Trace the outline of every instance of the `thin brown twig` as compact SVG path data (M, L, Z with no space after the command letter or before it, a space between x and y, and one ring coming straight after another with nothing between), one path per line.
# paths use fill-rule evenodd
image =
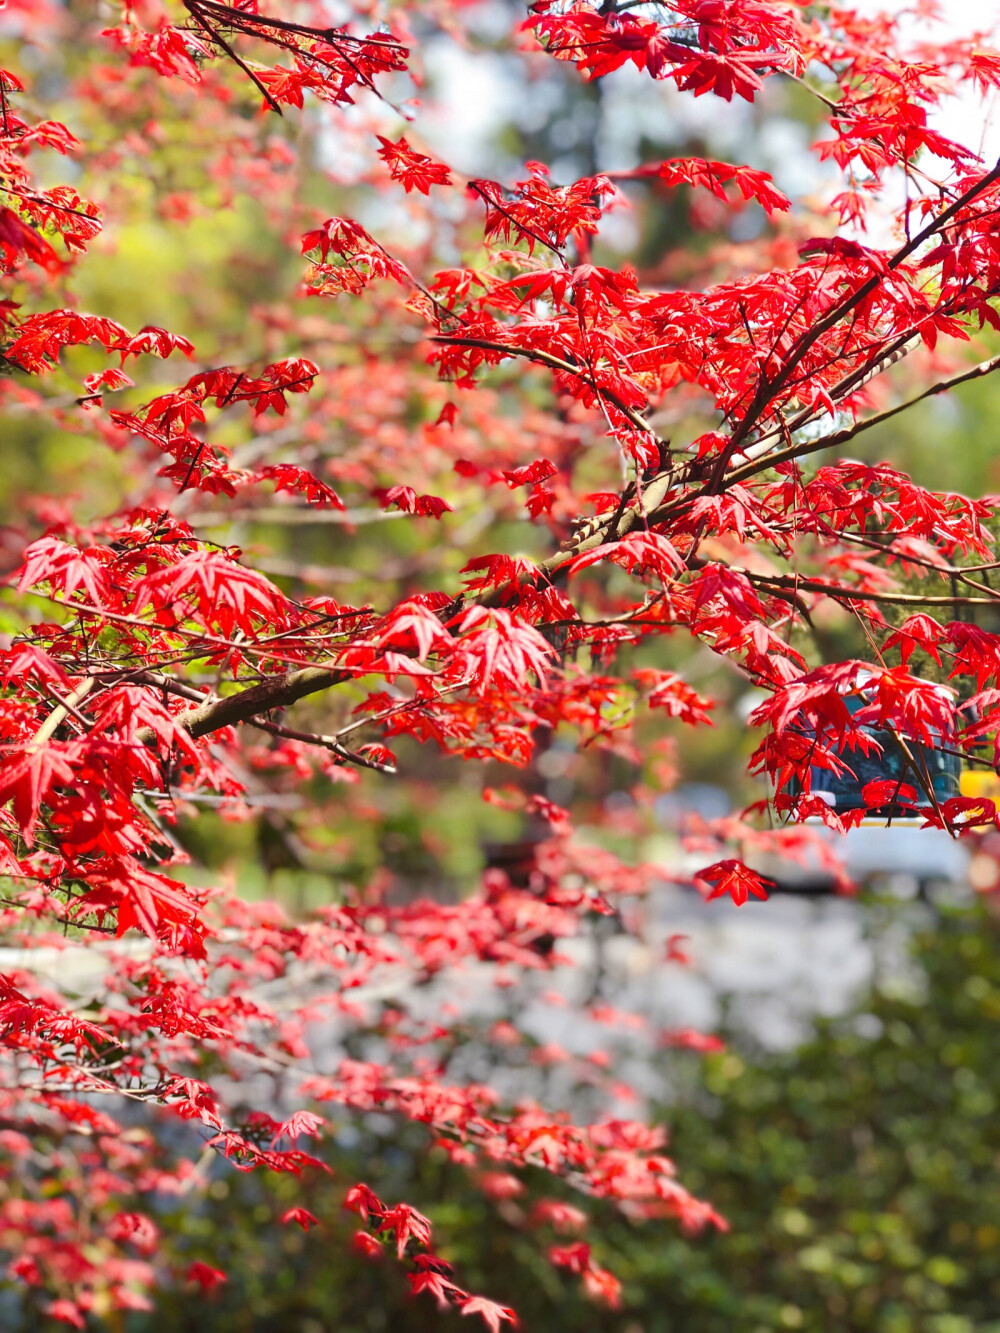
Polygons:
M345 747L332 735L304 732L258 717L251 717L246 719L249 725L281 738L293 740L328 749L346 762L384 774L394 775L397 771L395 765L384 764Z
M658 440L656 433L642 415L629 405L613 390L597 384L584 368L540 349L519 347L486 339L447 334L437 334L428 339L433 343L457 346L468 346L512 357L519 357L536 362L572 375L582 380L600 396L605 398L638 429Z

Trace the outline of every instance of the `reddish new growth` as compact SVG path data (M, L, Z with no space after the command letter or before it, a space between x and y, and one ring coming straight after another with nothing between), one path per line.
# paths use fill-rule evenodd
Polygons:
M706 897L765 898L766 883L731 853L733 844L807 846L806 817L845 824L810 788L815 770L841 771L873 746L871 730L996 758L1000 639L951 609L993 604L994 503L926 491L897 470L842 455L874 423L1000 364L964 365L955 350L998 319L1000 171L930 127L934 108L962 80L990 95L1000 84L1000 55L978 39L907 48L894 20L783 0L712 0L624 5L536 0L517 40L540 69L549 55L595 80L626 64L692 95L753 101L768 82L798 81L829 117L817 150L840 178L817 218L759 167L688 157L561 181L536 161L511 183L464 177L421 144L419 115L404 137L376 133L406 83L409 52L378 12L334 28L320 3L278 9L201 0L129 5L109 28L33 0L10 0L2 19L12 33L73 47L52 81L0 70L0 405L115 452L128 498L116 513L88 521L51 496L25 500L23 528L5 538L10 633L0 651L0 860L5 971L0 978L1 1243L19 1280L49 1293L51 1317L82 1328L89 1310L143 1307L164 1242L145 1196L198 1188L204 1151L242 1170L319 1171L320 1106L413 1120L496 1201L545 1172L579 1188L581 1209L543 1197L525 1217L559 1231L585 1226L588 1196L697 1230L724 1220L684 1189L658 1130L617 1115L615 1079L588 1062L607 1109L592 1121L447 1074L455 1011L426 1024L403 1014L411 984L470 969L503 987L567 966L558 945L605 915L634 930L654 874L575 838L572 813L526 782L505 792L483 764L529 768L548 741L633 766L638 806L671 778L660 720L709 727L714 705L656 656L663 640L695 641L760 690L752 768L770 778L770 804L789 825L775 836L736 818L693 827ZM495 865L462 902L393 894L388 874L337 888L336 903L299 919L188 874L176 823L218 807L228 819L264 814L294 851L335 804L368 821L377 785L404 780L416 743L465 765L489 802L521 814L534 832L526 865ZM178 181L156 184L156 207L169 223L248 217L278 232L314 303L245 304L238 339L193 341L151 323L135 332L76 297L105 214L118 239L138 208L128 186L169 136ZM735 252L717 246L673 289L594 259L604 220L626 179L632 189L693 192L717 210L760 206L762 239ZM362 1217L358 1251L404 1262L413 1288L499 1329L516 1319L508 1305L473 1294L431 1249L431 1225L416 1206L354 1186L347 1201ZM228 521L336 524L338 567L320 573L271 561L254 526L245 553L224 539ZM332 144L382 202L360 221L316 212L300 173ZM940 800L914 783L865 786L871 808L906 801L956 831L998 822L992 801ZM816 665L804 627L837 606L862 625L872 660ZM354 601L331 596L329 579L364 583L372 555L354 535L390 521L414 539ZM585 1240L560 1240L549 1258L612 1306L622 1295ZM973 694L966 729L909 659L925 654ZM866 214L906 178L894 247L865 240ZM492 519L533 525L531 556L489 550ZM903 355L921 383L901 402L877 378ZM498 1063L529 1047L507 1019L484 1038ZM206 1256L173 1274L210 1292L227 1278ZM665 421L698 415L711 424L690 444L666 438ZM239 1089L280 1081L275 1100L248 1112ZM55 85L85 145L40 103ZM660 1042L711 1051L718 1040L680 1028ZM51 185L53 153L74 156L73 185ZM523 1068L579 1058L538 1043ZM347 1059L344 1040L372 1035L379 1054ZM659 956L685 964L684 936L670 935ZM388 986L401 1006L391 1023L377 998ZM189 1137L158 1133L162 1119L187 1121ZM283 1219L309 1229L318 1219L293 1206ZM116 1106L145 1116L123 1136ZM241 292L257 280L241 252Z

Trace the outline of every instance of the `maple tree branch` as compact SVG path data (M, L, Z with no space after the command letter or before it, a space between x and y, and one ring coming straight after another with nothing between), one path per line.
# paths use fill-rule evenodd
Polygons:
M835 325L846 314L855 308L884 281L886 273L876 272L857 289L845 295L800 338L798 346L792 349L787 362L776 381L769 386L772 393L779 390L806 353L822 335ZM910 239L886 261L886 270L891 271L897 268L927 240L941 230L965 205L970 203L987 188L1000 180L1000 159L994 167L965 191ZM767 388L767 383L763 380L762 387Z
M308 667L267 679L234 694L210 700L175 717L172 721L195 738L248 721L273 709L287 707L310 695L353 679L351 672L330 668ZM137 739L148 744L155 738L151 728L143 728L137 734Z
M332 735L304 732L257 717L246 718L248 724L276 736L322 747L330 750L345 761L380 773L393 775L397 771L394 765L384 764L351 750L344 746Z
M653 476L632 505L628 504L628 491L622 497L622 502L614 512L586 522L584 540L575 540L563 551L538 566L546 573L553 573L575 556L606 540L613 535L620 538L628 533L640 517L655 523L674 511L674 503L662 514L659 509L665 494L677 484L691 480L692 465L677 470L667 469ZM1000 365L998 358L931 387L919 396L837 434L752 460L726 475L723 489L789 458L842 443L865 429L888 419L924 398L985 374ZM833 392L855 391L889 365L894 364L905 352L913 339L907 335L878 357L873 365L860 368L844 378ZM519 353L548 365L560 360L545 353L532 353L518 349ZM805 409L798 422L788 423L789 431L797 429L813 415L811 409ZM499 350L504 344L490 344ZM481 604L490 605L489 600L481 599Z
M35 204L53 213L58 213L68 216L74 216L93 223L99 222L99 217L80 209L61 204L45 196L32 191L20 188L9 180L4 180L3 190Z
M996 165L911 238L886 261L884 271L876 271L858 287L844 296L800 336L773 380L762 369L757 389L727 447L720 454L707 486L708 493L714 493L721 482L731 457L753 428L762 411L787 384L795 370L812 346L844 317L859 305L884 282L889 273L899 267L924 242L936 234L965 206L1000 179L1000 159Z
M921 321L894 335L887 345L883 339L878 345L847 352L850 330L841 351L831 356L826 364L826 369L849 356L854 357L867 350L875 354L867 363L856 367L828 390L829 398L836 404L853 395L920 345L922 340ZM814 404L803 408L789 422L781 418L782 424L767 431L741 452L749 459L756 457L764 444L797 431L821 414ZM956 296L936 310L940 314L953 315L961 313L961 307ZM809 375L800 375L785 386L788 390L799 383L808 383ZM997 295L995 283L985 295ZM684 480L692 479L690 467Z
M135 626L148 631L158 628L167 633L185 636L190 640L186 653L172 660L181 661L204 655L200 650L203 644L211 644L230 651L236 649L247 655L268 656L272 662L281 660L298 668L300 660L287 655L279 658L268 646L288 637L319 627L323 624L364 615L364 611L346 612L336 616L322 615L310 625L299 626L254 640L233 640L199 630L188 629L183 625L158 626L152 621L113 612L106 608L62 599L35 591L33 595L80 614L109 620L113 622Z
M408 710L427 706L444 696L464 688L471 683L473 677L469 676L458 681L438 688L434 699L417 696L402 699L399 703L372 714L357 719L341 728L334 734L333 739L339 742L342 738L366 725L379 722Z
M178 716L173 721L195 738L245 722L257 725L261 715L273 709L288 707L302 699L353 679L351 672L328 668L309 667L261 682L235 694L209 701ZM995 606L998 599L910 594L876 593L844 588L792 575L767 576L741 570L748 581L777 593L813 592L836 600L855 601L873 601L896 605ZM322 744L354 762L385 772L387 767L364 761L340 745L336 738L292 731L267 722L262 729L310 743ZM557 568L573 559L578 551L562 552L543 564ZM154 739L151 729L145 728L136 737L147 744ZM504 589L500 588L480 600L487 605ZM603 534L596 534L588 540L593 544ZM414 701L407 701L406 706L413 706Z
M970 370L958 373L929 387L917 395L874 416L862 420L849 427L812 441L806 441L776 453L764 455L726 474L726 484L738 483L757 473L795 458L847 443L865 430L882 424L928 398L950 390L960 385L985 376L1000 368L1000 355L979 363Z
M139 685L149 685L176 696L185 698L200 705L205 702L205 695L193 687L161 672L146 670L131 672L127 679ZM95 678L106 673L95 673Z
M287 707L301 699L353 678L351 673L329 668L309 667L263 681L236 694L204 702L175 719L194 738L246 721L274 734L328 747L345 759L386 773L388 768L355 755L333 737L294 731L274 723L260 721L260 715L273 709ZM905 605L995 605L995 599L859 592L793 576L747 575L748 579L782 597L804 590L846 601L874 601ZM986 374L1000 366L1000 356L931 387L916 398L843 431L752 462L726 477L728 485L792 456L834 446L910 407L924 398ZM616 511L569 549L556 553L538 566L543 573L551 575L586 550L607 540L613 525L616 537L625 535L645 508L644 501L653 501L648 518L658 519L657 503L675 477L668 471L654 478L641 498L622 512ZM438 338L433 341L467 343L507 354L522 356L585 378L575 366L541 350L514 348L481 340ZM464 601L487 606L497 603L509 589L506 584ZM169 692L183 693L162 677L155 683ZM154 738L151 729L143 729L138 738L149 744Z
M485 339L444 334L436 334L429 339L432 343L456 346L466 346L494 352L513 357L521 357L572 375L588 384L599 397L604 397L638 429L658 440L660 438L641 414L627 404L615 391L600 386L581 367L543 350L518 347Z
M193 0L202 9L211 11L221 21L234 27L238 27L249 35L259 35L253 33L253 25L259 28L274 29L323 40L332 46L342 43L381 46L397 51L406 50L398 40L387 34L370 34L363 38L356 37L332 26L321 29L268 15L261 15L245 9L240 9L212 0ZM267 34L260 34L265 40ZM189 0L184 0L187 8Z
M488 210L492 207L504 217L521 234L540 244L554 254L565 267L565 259L558 247L530 228L518 222L511 212L495 200L491 200L486 194L478 182L473 180L469 182L468 188L483 202Z
M248 63L244 61L214 24L219 23L234 32L292 52L299 60L312 62L332 72L336 67L317 51L277 36L277 32L292 34L294 38L325 42L355 73L360 83L379 95L371 77L348 53L345 47L377 46L402 55L406 50L393 36L373 34L366 38L359 38L332 27L319 29L220 3L215 0L183 0L185 9L214 45L218 46L254 84L271 110L283 116L282 107Z
M76 706L86 697L93 687L95 680L91 677L83 681L79 687L64 699L60 698L58 705L40 726L29 743L29 750L40 749L52 736L65 719L70 715L78 716ZM83 718L83 722L89 726L87 719Z
M720 489L724 491L730 486L743 482L788 461L845 444L868 429L882 424L928 398L946 392L963 384L985 376L1000 368L1000 356L979 363L969 370L960 372L931 386L919 394L878 414L860 421L849 427L814 440L801 442L774 453L769 453L750 460L726 472ZM674 516L679 506L687 502L690 497L684 496L651 512L648 516L650 523L661 523ZM794 423L789 423L789 429L795 429ZM967 572L956 566L956 572Z
M902 563L915 565L937 574L956 578L970 587L993 594L993 589L988 585L972 579L968 575L1000 569L1000 560L977 565L959 566L942 561L938 562L909 553L901 555L891 543L880 542L862 534L838 531L824 524L825 533L838 541L860 546L875 553L894 557Z
M184 0L185 6L195 21L209 37L211 41L218 44L225 53L251 81L257 88L272 111L276 112L279 116L283 115L282 108L260 79L225 39L207 20L201 13L195 0Z
M88 923L73 917L52 914L51 919L64 926L109 935L116 935L116 926L105 926L94 923ZM24 911L26 904L21 900L0 895L0 905Z
M746 578L751 584L765 588L811 592L849 602L875 601L893 605L911 605L950 606L959 605L996 607L1000 599L1000 594L995 598L954 597L950 595L932 595L872 592L826 584L820 580L805 578L798 575L765 575L749 571L742 567L734 565L727 567Z

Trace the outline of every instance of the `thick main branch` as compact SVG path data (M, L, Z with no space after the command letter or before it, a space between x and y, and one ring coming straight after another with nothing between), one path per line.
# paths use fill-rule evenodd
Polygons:
M210 700L177 716L174 721L195 738L254 719L274 709L289 707L303 698L352 679L350 672L329 668L309 667L264 680L234 694ZM139 733L139 739L148 742L154 739L152 730L148 728Z

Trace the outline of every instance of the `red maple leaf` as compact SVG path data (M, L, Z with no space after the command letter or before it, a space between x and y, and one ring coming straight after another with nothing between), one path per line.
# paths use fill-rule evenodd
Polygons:
M462 1315L479 1314L485 1322L491 1333L500 1333L501 1323L509 1323L513 1329L517 1327L517 1317L512 1309L479 1296L470 1296L459 1303Z
M728 859L716 863L698 872L694 882L705 891L709 900L729 894L737 906L745 905L751 895L760 899L766 899L768 895L764 885L771 883L737 859Z
M445 165L411 148L404 136L394 142L378 134L380 146L378 154L386 163L394 180L400 181L408 194L414 188L427 196L432 185L447 185L451 183L450 173Z
M198 1284L204 1292L210 1292L220 1285L228 1281L227 1275L221 1270L215 1268L201 1261L194 1261L189 1266L186 1272L187 1279Z

